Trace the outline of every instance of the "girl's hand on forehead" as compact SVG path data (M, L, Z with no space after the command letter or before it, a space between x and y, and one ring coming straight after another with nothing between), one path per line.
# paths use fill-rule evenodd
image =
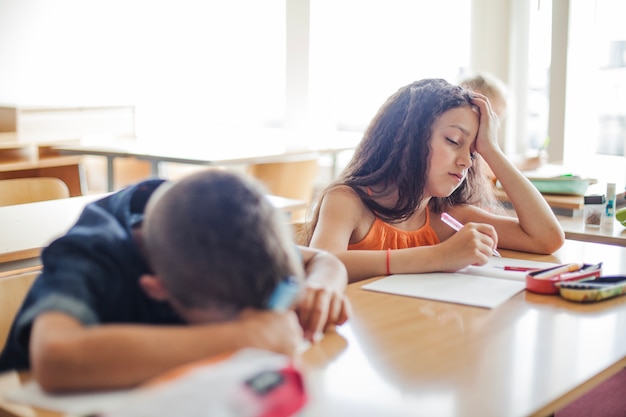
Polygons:
M493 110L486 96L478 93L473 93L473 97L472 102L479 108L479 127L475 144L477 152L481 154L493 147L498 147L497 137L499 124L498 118L496 114Z

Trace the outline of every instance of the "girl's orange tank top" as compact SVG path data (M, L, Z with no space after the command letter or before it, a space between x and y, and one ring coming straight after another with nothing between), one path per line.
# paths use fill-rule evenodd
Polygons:
M426 213L426 220L424 226L414 231L405 231L394 227L384 222L380 218L376 217L370 229L365 237L360 241L356 243L348 245L348 250L375 250L398 249L438 244L440 241L434 230L430 225L429 218L429 211L427 208Z

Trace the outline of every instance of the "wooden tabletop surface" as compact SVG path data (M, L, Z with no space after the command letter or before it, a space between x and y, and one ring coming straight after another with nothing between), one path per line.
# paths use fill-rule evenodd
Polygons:
M366 291L360 287L371 280L349 285L347 292L354 307L353 318L306 351L301 360L310 397L302 416L436 416L473 417L496 416L504 417L547 416L623 368L626 363L626 296L591 304L577 304L552 295L540 295L522 291L498 307L490 309ZM568 240L555 255L539 256L502 250L502 256L550 262L604 262L604 274L626 274L626 248ZM13 386L20 383L15 373L3 374L3 381ZM12 408L5 403L0 409Z

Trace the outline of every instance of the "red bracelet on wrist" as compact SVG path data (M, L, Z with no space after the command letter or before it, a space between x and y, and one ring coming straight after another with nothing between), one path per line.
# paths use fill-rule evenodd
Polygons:
M390 258L391 248L389 248L387 249L386 262L386 269L387 275L391 275L390 268Z

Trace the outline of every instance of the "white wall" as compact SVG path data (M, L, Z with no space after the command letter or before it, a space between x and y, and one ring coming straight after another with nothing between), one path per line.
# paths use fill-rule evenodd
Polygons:
M138 104L138 133L182 136L180 132L203 132L209 124L233 125L242 122L241 114L247 113L246 122L262 124L281 119L284 106L284 0L234 0L214 2L199 0L0 0L0 103L28 105ZM230 82L238 73L240 82Z

